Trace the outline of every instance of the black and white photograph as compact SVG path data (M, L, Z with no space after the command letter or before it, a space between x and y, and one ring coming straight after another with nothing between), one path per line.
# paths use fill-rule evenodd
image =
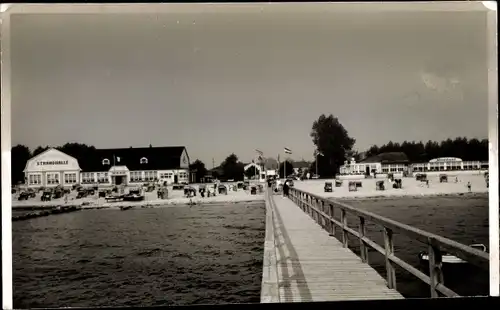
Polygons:
M116 5L12 5L8 18L8 56L2 47L2 71L6 69L5 55L8 59L8 93L10 104L10 132L2 126L2 139L9 134L10 176L6 176L2 157L2 184L8 180L11 197L6 206L2 195L2 224L8 214L11 230L1 238L11 238L11 309L75 307L174 306L432 298L490 295L492 291L490 277L490 225L498 225L498 217L490 223L490 185L498 196L498 166L490 184L489 63L488 5L469 1L456 10L439 9L439 3L428 2L411 11L402 3L196 3L124 5L118 10ZM2 88L2 122L5 95Z

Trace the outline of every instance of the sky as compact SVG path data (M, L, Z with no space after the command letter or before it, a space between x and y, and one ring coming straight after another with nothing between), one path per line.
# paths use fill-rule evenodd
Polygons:
M243 161L250 161L259 149L268 157L275 157L287 147L294 151L290 158L312 160L314 148L310 134L313 122L322 114L334 114L356 141L355 148L361 152L374 144L408 140L442 140L451 137L487 138L487 94L486 17L484 12L422 12L342 13L317 5L303 13L281 9L206 13L173 12L157 14L110 15L78 15L28 14L11 16L12 120L12 145L24 144L33 149L39 145L58 145L74 141L93 145L100 148L185 145L192 161L199 158L211 168L213 159L217 165L233 151Z

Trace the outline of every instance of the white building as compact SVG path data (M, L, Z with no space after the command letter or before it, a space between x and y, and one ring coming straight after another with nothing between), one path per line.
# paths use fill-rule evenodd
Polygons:
M53 148L46 151L32 158L27 162L25 170L25 183L30 187L54 187L58 185L71 186L75 184L126 185L137 185L147 182L158 182L170 184L175 183L189 183L189 157L185 147L149 147L145 148L99 149L85 157L84 162L79 162L75 158Z
M256 169L256 176L258 180L262 182L265 181L266 177L266 172L264 168L264 167L254 163L250 163L244 166L244 170L245 172L252 167L255 167ZM245 178L247 178L246 176L245 174Z
M81 169L78 162L75 158L68 155L62 152L52 148L47 150L28 160L24 170L25 176L25 184L31 187L53 187L60 185L71 186L79 182L80 178Z
M445 171L473 171L488 170L489 165L488 162L474 161L463 161L462 159L453 157L444 157L440 158L436 158L431 160L427 163L420 163L412 164L412 172L422 172Z
M410 174L422 172L429 173L444 171L453 172L462 172L467 173L467 171L474 173L488 170L488 162L472 161L463 161L459 158L449 157L439 158L433 159L426 163L420 163L410 164L403 153L383 153L364 160L358 163L353 160L346 161L340 169L340 177L356 177L375 174L382 177L389 173L396 175L402 174L406 172Z

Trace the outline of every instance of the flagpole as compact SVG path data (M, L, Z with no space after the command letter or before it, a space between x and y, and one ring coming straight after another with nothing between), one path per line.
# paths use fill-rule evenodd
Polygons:
M286 158L285 156L284 165L284 178L286 181Z

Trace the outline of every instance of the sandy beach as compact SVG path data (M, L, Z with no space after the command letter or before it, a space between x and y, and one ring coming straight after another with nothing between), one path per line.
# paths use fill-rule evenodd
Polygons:
M357 189L357 191L349 192L348 185L349 181L357 181L355 180L344 180L341 187L333 187L333 191L328 193L324 192L324 186L325 182L331 182L335 186L335 179L296 181L293 183L295 188L323 197L343 199L367 199L380 198L403 197L439 196L456 195L466 195L485 194L489 192L483 175L460 175L454 176L448 175L448 183L439 183L439 176L429 176L429 188L425 183L415 180L415 178L402 178L402 189L393 189L388 179L384 180L385 190L381 191L376 190L376 182L380 179L359 179L362 183L362 187ZM468 181L471 183L471 193L469 193L467 186ZM459 179L455 184L455 177Z
M169 187L168 199L158 199L156 190L149 192L145 192L145 200L136 202L124 201L108 202L103 198L98 198L97 194L93 196L80 199L76 199L77 192L72 191L69 195L67 203L65 203L64 198L56 199L49 201L40 201L41 193L37 193L37 197L27 200L21 201L17 200L18 194L13 194L12 204L13 210L33 207L40 208L53 208L59 206L80 206L84 209L93 208L117 208L125 206L140 207L159 207L194 204L198 205L203 204L238 203L245 202L252 202L264 200L264 193L257 193L257 195L251 195L249 190L238 189L238 191L228 191L227 195L222 194L211 197L203 197L197 192L195 197L185 198L183 190L172 190L172 187ZM192 186L198 190L198 185L194 184Z

